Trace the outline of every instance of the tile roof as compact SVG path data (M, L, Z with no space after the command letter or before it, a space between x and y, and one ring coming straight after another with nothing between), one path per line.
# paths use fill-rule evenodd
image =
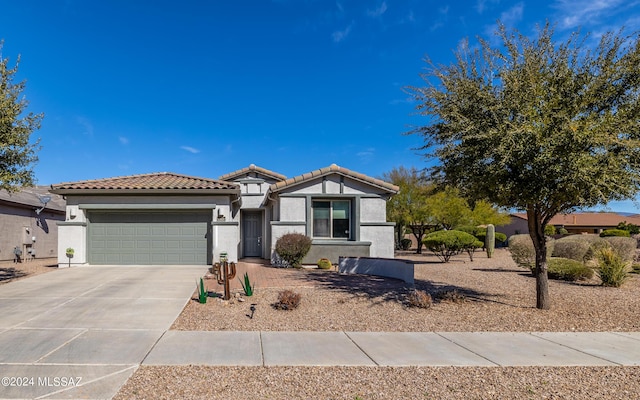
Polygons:
M634 223L632 224L640 225L640 216L634 215L624 215L613 212L585 212L581 213L561 214L554 216L549 223L553 225L574 226L590 226L597 227L616 226L621 222ZM510 215L520 218L524 220L528 219L526 213L514 213Z
M332 165L301 175L279 182L275 183L270 186L270 190L273 192L279 191L286 188L324 176L336 173L383 189L392 193L396 193L399 191L399 187L390 183L359 173L350 170L339 166L333 163Z
M235 171L221 176L220 175L219 179L224 181L228 181L238 177L243 176L252 172L256 172L262 174L280 181L283 181L287 179L286 176L266 169L255 165L256 164L250 164L249 166Z
M203 178L194 177L172 173L163 172L161 173L153 173L82 181L56 184L51 186L53 191L63 193L69 190L77 191L88 190L194 190L239 190L238 185L228 182Z
M33 187L26 187L16 192L10 193L5 190L0 190L0 202L14 203L14 204L37 208L41 208L44 204L39 200L45 196L49 196L50 198L44 210L65 211L66 203L62 196L55 194L49 192L49 186L35 186Z

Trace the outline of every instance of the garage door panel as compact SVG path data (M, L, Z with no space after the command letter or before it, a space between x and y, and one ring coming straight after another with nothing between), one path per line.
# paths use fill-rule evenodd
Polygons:
M210 246L207 233L211 217L211 212L168 213L133 213L95 212L89 214L89 262L93 264L121 264L125 265L138 264L187 264L206 265L210 260Z
M139 236L147 236L151 234L151 228L148 226L137 226L135 227L136 235Z

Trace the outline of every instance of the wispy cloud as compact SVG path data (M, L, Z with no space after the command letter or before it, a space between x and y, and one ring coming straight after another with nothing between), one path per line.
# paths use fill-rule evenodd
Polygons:
M501 12L499 20L505 27L509 28L513 28L523 19L524 13L524 2L519 2L510 8L502 12ZM491 42L495 44L498 40L495 34L498 28L496 24L486 25L485 32L486 37Z
M509 9L501 13L500 18L501 22L506 26L512 26L516 24L522 20L524 12L524 3L520 2L515 5Z
M357 152L356 155L360 160L360 161L365 163L369 162L374 158L375 154L375 148L367 148L367 149Z
M366 13L369 17L373 18L377 18L382 16L387 10L387 6L386 1L383 1L383 2L379 4L379 6L373 9L367 9Z
M482 14L487 8L488 3L492 4L496 4L500 2L500 0L477 0L475 8L478 13Z
M438 15L437 19L430 27L430 31L434 31L441 27L445 26L446 23L448 18L449 7L448 5L438 9Z
M127 137L121 136L118 137L119 142L123 145L128 145L130 141Z
M189 146L180 146L180 149L184 150L193 154L197 154L200 153L200 150Z
M81 132L85 135L92 136L94 135L94 128L90 120L87 118L81 116L77 116L76 119L76 123L79 124L82 128L83 132Z
M335 43L339 43L346 39L350 33L354 24L352 21L346 28L342 30L334 31L332 34L332 38Z
M603 21L610 20L610 17L616 14L622 14L621 17L625 17L624 12L628 7L632 7L638 4L639 0L558 0L551 6L558 10L560 14L557 19L561 29L569 29L584 25L599 24Z

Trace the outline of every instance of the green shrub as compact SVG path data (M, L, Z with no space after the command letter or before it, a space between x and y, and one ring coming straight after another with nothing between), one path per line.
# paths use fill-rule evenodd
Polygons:
M330 260L326 258L322 258L318 260L317 265L319 269L330 269L332 266L332 264Z
M597 272L602 282L602 286L620 287L624 282L626 280L631 269L631 263L623 259L613 247L599 249L596 255L598 263Z
M619 237L613 236L611 237L606 237L605 239L609 244L617 253L624 261L632 261L634 258L637 246L637 242L636 239L628 237Z
M544 234L548 236L551 236L556 234L556 229L554 225L546 225L544 230Z
M459 226L454 228L454 230L459 231L461 231L472 235L477 237L479 234L483 234L484 236L486 229L475 226L469 225L465 225L463 226Z
M431 233L425 236L423 240L424 245L438 257L443 262L448 262L452 256L460 253L463 251L468 251L470 256L472 259L472 252L477 248L483 247L483 243L478 240L475 236L465 232L454 230L450 230L446 231L442 230Z
M630 223L626 223L626 221L622 222L621 222L617 225L616 229L619 229L629 231L630 235L635 235L640 234L640 226Z
M403 250L409 250L411 247L412 243L411 239L405 238L403 238L400 243L402 251Z
M300 267L302 260L310 250L312 242L310 238L300 233L287 233L279 238L276 242L275 249L276 253L286 262L291 266L296 268Z
M600 233L600 237L610 237L615 236L626 237L630 237L630 232L626 230L616 229L606 229L608 230L604 230Z
M551 257L548 262L548 277L551 279L571 281L583 280L592 278L594 275L594 270L584 265L582 262L567 258Z
M570 233L563 227L562 227L557 230L557 234L563 235L567 235Z
M573 236L564 237L555 241L553 253L553 257L565 258L583 262L587 260L587 255L590 254L591 242L580 238L581 235L575 235Z
M516 234L509 237L508 246L512 257L518 266L526 268L533 268L535 265L535 251L531 237L527 234ZM546 246L547 248L547 258L552 256L555 242L552 238L547 238Z
M473 226L460 226L453 229L456 230L468 233L476 237L480 241L484 243L486 235L486 228L479 227ZM507 235L503 233L495 231L495 238L496 244L499 243L503 244L507 242Z

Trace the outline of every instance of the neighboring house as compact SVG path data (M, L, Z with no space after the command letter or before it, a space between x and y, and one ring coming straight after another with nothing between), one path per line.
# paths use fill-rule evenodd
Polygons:
M58 231L56 222L65 220L65 201L61 196L49 193L48 187L42 186L24 188L18 192L10 193L4 190L0 191L0 260L14 260L14 249L16 245L22 252L22 258L27 260L33 257L42 258L57 258Z
M313 238L313 246L305 262L314 263L322 256L337 262L337 256L393 257L393 223L386 222L386 200L399 190L396 186L334 165L289 179L282 175L254 165L222 176L217 180L166 173L147 174L52 185L52 192L65 196L67 200L66 220L59 223L60 236L58 261L60 266L71 264L181 264L204 265L219 261L221 253L226 253L230 261L251 257L273 259L276 239L288 232L301 232ZM70 261L64 256L66 247L74 247L75 253Z
M549 224L554 226L558 229L563 228L572 234L591 233L599 233L606 229L613 229L621 222L625 222L638 225L640 226L640 216L636 215L627 216L612 212L585 212L581 213L559 214L553 217ZM511 223L498 229L500 231L510 236L514 234L525 234L529 232L528 227L527 213L514 213L509 216L511 216Z

